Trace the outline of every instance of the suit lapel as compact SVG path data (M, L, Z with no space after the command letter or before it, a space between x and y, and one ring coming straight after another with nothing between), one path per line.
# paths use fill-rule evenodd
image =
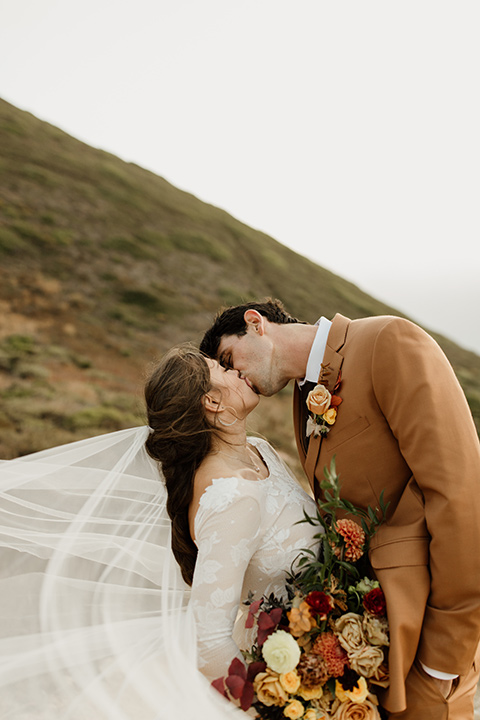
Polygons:
M344 345L350 320L339 314L334 317L328 336L327 343L319 377L318 383L324 385L332 395L339 376L343 361L343 356L339 351ZM315 477L315 470L322 442L324 438L321 436L314 437L312 433L309 440L304 469L316 498L318 495L318 484Z

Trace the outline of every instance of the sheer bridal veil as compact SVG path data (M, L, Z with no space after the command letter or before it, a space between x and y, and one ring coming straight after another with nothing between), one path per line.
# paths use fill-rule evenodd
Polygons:
M166 509L166 493L158 465L147 455L144 444L149 431L145 426L96 437L0 463L0 719L5 720L157 720L175 717L209 719L245 716L217 694L196 669L196 649L194 624L188 603L189 593L170 550L170 524Z

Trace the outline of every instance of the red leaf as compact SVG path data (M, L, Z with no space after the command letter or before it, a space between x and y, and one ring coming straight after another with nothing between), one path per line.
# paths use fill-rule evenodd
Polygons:
M241 698L240 705L242 710L247 711L252 704L254 696L254 690L252 682L247 682L244 686L243 692Z
M237 675L231 675L226 678L225 683L230 691L232 696L236 699L239 699L242 695L244 688L245 684L245 680Z
M282 616L282 608L275 608L268 613L262 612L259 617L258 622L258 627L259 629L257 639L258 645L262 646L266 639L274 630L278 625Z
M224 678L222 677L211 682L212 687L213 687L221 694L225 697L228 697L225 687Z
M248 681L253 681L257 674L265 671L266 667L266 663L262 661L257 661L252 663L248 666L248 670L247 677Z
M271 611L270 612L270 616L272 621L276 626L280 623L282 616L282 609L280 608L276 608Z
M245 628L252 628L254 623L254 615L258 612L259 608L262 603L262 600L259 600L252 603L249 608L247 619L245 623Z
M265 630L273 628L275 623L272 620L269 613L263 612L259 615L258 622L258 628L262 630Z
M247 671L245 666L239 658L234 658L231 663L228 670L229 676L239 676L245 681L247 677Z
M264 643L270 634L272 634L274 630L274 626L264 630L259 630L257 638L257 645L261 647Z

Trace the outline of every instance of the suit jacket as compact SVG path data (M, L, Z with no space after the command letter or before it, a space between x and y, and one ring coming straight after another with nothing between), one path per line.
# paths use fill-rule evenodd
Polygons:
M332 392L341 370L341 384L336 393L342 397L335 423L325 438L311 436L307 448L304 433L307 410L296 386L294 393L294 423L299 455L315 494L334 455L342 486L342 496L360 507L378 507L380 492L385 489L385 500L390 502L386 521L371 541L370 561L385 593L390 627L390 685L381 702L391 713L405 710L405 680L416 657L428 667L461 675L470 670L480 638L480 447L478 437L464 394L445 355L429 335L409 321L394 317L374 317L351 321L336 314L329 334L319 381Z

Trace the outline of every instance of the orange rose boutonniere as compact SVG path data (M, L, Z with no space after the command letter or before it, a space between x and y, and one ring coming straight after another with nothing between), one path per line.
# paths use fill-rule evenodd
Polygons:
M330 430L330 427L336 422L337 410L343 399L337 395L331 393L324 385L318 384L308 394L306 402L310 415L307 421L306 432L307 438L312 434L316 437L320 435L326 436Z

